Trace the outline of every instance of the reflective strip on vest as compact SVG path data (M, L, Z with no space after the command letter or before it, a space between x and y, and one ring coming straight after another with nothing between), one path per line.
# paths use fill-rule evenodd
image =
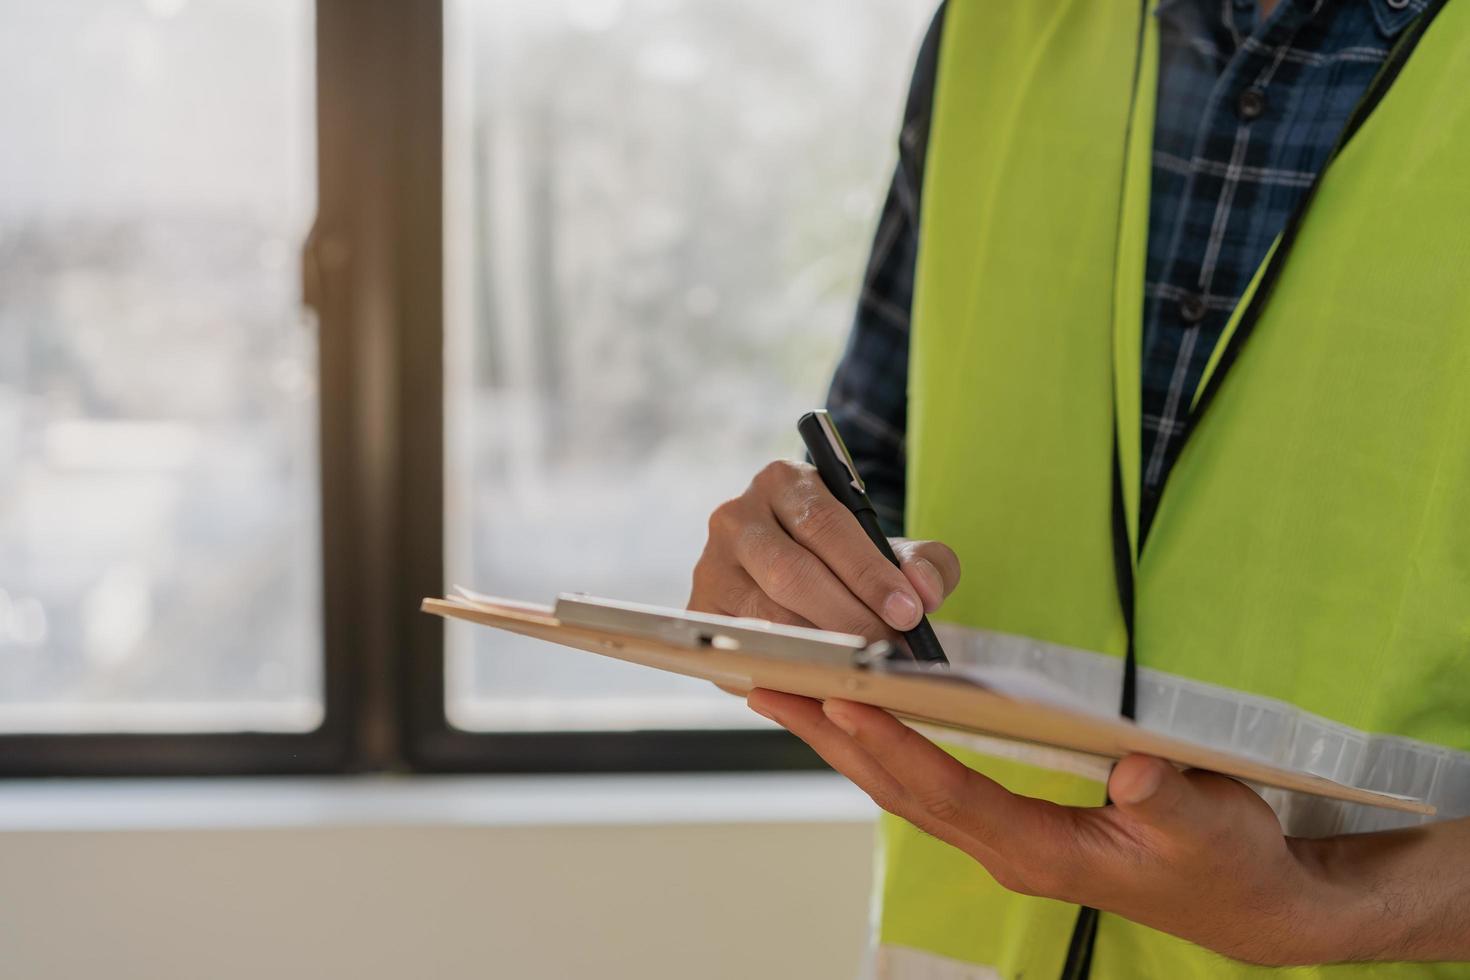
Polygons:
M1438 820L1470 815L1470 753L1397 736L1367 733L1302 710L1289 703L1207 683L1141 666L1137 678L1137 722L1143 727L1286 768L1307 772L1349 785L1422 799L1438 807ZM1121 690L1123 662L1120 658L993 631L935 623L953 666L983 668L1064 690L1070 701L1102 714L1115 714ZM1318 837L1393 828L1427 822L1429 818L1361 805L1325 800L1285 790L1257 787L1281 820L1285 832L1293 836ZM1048 769L1105 781L1111 763L1095 756L916 725L942 742Z
M875 980L1002 980L1002 974L992 967L964 962L913 948L886 944L875 949L872 975Z

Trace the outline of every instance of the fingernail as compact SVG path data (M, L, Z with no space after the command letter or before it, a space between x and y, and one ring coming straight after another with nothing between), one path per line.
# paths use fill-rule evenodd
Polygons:
M831 702L826 702L823 706L824 713L833 724L849 736L855 736L856 727L851 718L847 716L839 709L834 710Z
M904 592L896 591L889 596L884 603L882 613L885 620L896 629L905 630L910 628L916 624L920 615L919 606L911 596Z
M931 608L935 608L943 601L944 593L944 584L943 579L936 566L926 558L918 558L912 563L928 585L930 594L933 598L933 604Z

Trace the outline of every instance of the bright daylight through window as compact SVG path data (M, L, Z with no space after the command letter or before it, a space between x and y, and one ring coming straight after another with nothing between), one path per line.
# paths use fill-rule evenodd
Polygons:
M446 6L446 237L447 580L499 595L542 601L569 590L682 606L711 508L742 489L761 462L800 451L793 425L801 412L820 403L851 317L872 226L889 177L909 66L932 5L904 0L462 0ZM502 731L756 726L761 720L708 685L460 624L448 626L447 713L459 727Z
M309 0L0 0L0 257L0 732L298 730L315 728L322 714L314 332L301 315L299 250L315 205L313 8Z

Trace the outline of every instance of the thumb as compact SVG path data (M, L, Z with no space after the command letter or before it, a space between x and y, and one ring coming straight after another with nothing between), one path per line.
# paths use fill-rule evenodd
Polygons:
M938 541L918 541L903 539L892 539L891 543L903 573L919 594L927 612L934 612L958 585L961 570L958 557L950 547Z
M1133 754L1124 758L1114 767L1108 782L1109 796L1120 811L1138 820L1167 832L1200 828L1208 818L1212 810L1207 794L1186 774L1167 761L1149 755Z

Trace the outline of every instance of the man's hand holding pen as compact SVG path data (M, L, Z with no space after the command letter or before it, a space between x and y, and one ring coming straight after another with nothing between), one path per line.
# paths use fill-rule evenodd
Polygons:
M710 517L708 542L694 572L689 609L768 620L789 625L809 626L893 641L917 625L925 611L935 611L959 582L960 564L952 549L937 541L891 540L901 566L895 567L878 552L851 511L838 502L810 464L782 461L766 466L743 493L719 506Z

